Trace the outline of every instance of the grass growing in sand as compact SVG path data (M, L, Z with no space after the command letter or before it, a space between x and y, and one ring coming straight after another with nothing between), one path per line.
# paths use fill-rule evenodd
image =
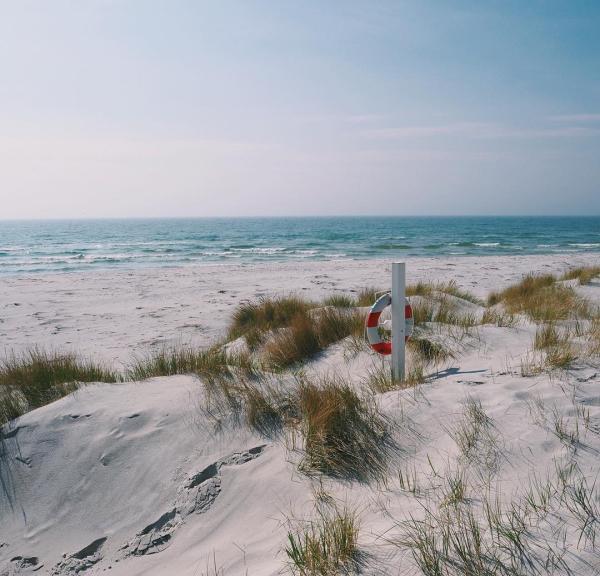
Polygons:
M355 512L346 508L328 507L320 506L317 510L317 515L315 519L307 523L298 530L288 532L288 542L285 550L292 573L301 576L331 576L335 574L346 573L357 564L359 551L357 542L359 525L357 516Z
M379 296L381 296L384 292L380 288L372 287L365 287L358 291L356 298L356 306L361 307L372 306Z
M429 296L437 294L447 294L474 304L481 305L483 304L482 300L477 297L470 292L459 287L454 280L446 282L419 282L415 284L410 284L406 286L406 296Z
M141 358L136 359L128 369L126 375L128 380L143 380L153 377L183 374L195 374L202 377L211 378L218 378L231 376L236 372L252 375L257 369L248 354L229 354L221 347L216 346L206 349L200 349L184 346L165 348Z
M531 274L526 276L519 282L501 291L490 294L488 298L488 305L492 306L501 303L509 314L521 313L526 315L535 322L551 323L571 318L586 317L589 313L589 308L585 300L577 295L573 288L557 282L556 278L551 275L535 275Z
M373 393L384 393L396 390L400 390L414 387L425 382L426 378L424 371L424 366L420 363L414 363L409 368L404 380L397 380L393 378L390 367L382 364L372 367L368 372L365 382L366 386Z
M255 331L265 332L290 325L293 319L299 315L305 316L309 309L315 308L315 304L296 296L283 296L272 298L261 298L256 301L245 302L238 307L234 313L228 332L228 336L231 340Z
M388 424L378 411L371 397L360 397L349 384L338 378L313 382L305 380L300 381L297 398L304 455L300 468L308 473L317 472L335 477L355 479L363 482L381 476L386 468L387 453L390 447L388 440Z
M585 547L594 551L599 515L595 490L572 463L564 467L557 466L556 477L543 481L535 477L525 489L522 497L516 496L504 504L498 494L484 493L473 502L464 498L464 477L453 477L447 488L441 488L439 504L434 501L422 504L421 514L398 523L400 533L394 544L409 552L424 576L463 576L467 574L480 576L513 576L517 574L575 574L569 563L575 557L568 553L567 534L574 533L578 549ZM564 535L559 539L553 538L559 533Z
M29 411L52 402L76 390L81 383L98 382L115 382L119 380L119 375L90 360L80 358L74 354L43 351L38 349L33 349L20 355L13 354L0 361L0 425Z
M336 295L329 296L323 300L323 306L330 306L338 308L351 308L357 306L357 301L350 296L344 294L334 294Z
M364 328L362 316L356 312L351 310L331 308L324 308L308 313L299 313L293 318L288 326L275 333L265 346L265 356L267 365L275 369L282 370L314 356L332 344L352 335L362 334Z
M593 278L600 276L600 267L596 266L590 267L579 267L568 271L560 277L563 280L570 280L577 279L580 285L585 285L590 283Z

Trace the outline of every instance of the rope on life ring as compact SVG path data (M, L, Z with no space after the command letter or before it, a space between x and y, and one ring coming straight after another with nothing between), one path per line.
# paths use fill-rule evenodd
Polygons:
M382 339L379 329L379 319L384 309L392 303L391 293L386 293L377 299L371 308L366 320L366 328L367 338L371 347L380 354L385 355L391 354L392 348L392 342ZM414 326L413 311L407 299L405 302L405 342L409 339L413 331Z

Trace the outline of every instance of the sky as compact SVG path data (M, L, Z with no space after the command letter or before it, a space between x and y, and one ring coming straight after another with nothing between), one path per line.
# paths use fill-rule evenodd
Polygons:
M430 1L240 0L0 0L0 218L35 218L308 215L600 214L600 2L573 0Z

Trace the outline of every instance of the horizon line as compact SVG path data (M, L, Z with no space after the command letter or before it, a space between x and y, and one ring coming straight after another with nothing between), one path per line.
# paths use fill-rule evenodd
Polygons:
M296 215L292 214L284 215L221 215L199 216L71 216L42 218L38 217L28 217L0 218L0 222L41 222L123 220L172 220L247 219L282 219L325 218L445 218L595 218L600 217L600 213L596 214L582 214L578 213L568 214L551 214L518 213L514 214L318 214L312 215L308 214Z

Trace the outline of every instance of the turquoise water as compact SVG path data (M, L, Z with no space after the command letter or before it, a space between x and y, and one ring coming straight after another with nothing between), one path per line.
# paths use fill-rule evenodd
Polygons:
M339 259L387 258L439 256L522 254L541 254L562 252L600 252L600 217L344 217L324 218L248 218L27 221L0 221L0 275L54 272L64 272L111 268L163 267L209 263Z

